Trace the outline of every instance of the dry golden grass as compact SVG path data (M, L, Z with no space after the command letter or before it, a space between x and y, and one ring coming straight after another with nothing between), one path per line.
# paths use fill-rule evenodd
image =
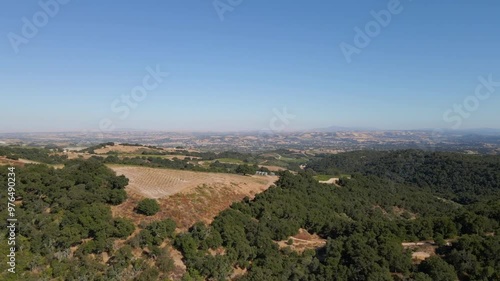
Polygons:
M0 165L6 165L22 167L26 164L42 164L39 162L37 162L25 159L21 159L15 160L9 159L4 156L0 156Z
M231 174L196 172L155 168L109 165L119 175L124 174L130 181L126 189L129 198L122 204L112 208L114 216L128 217L138 224L142 221L150 222L156 220L167 218L172 218L182 231L199 221L210 223L219 212L227 208L234 202L240 201L246 196L253 198L256 194L265 190L276 181L277 177L244 176ZM161 207L160 211L155 216L147 217L135 213L134 209L138 202L145 197L157 199Z
M83 153L70 151L71 152L59 153L57 154L60 155L67 155L68 157L68 159L78 159L80 158L85 159L89 159L92 155L87 153Z
M259 165L259 167L263 167L268 169L273 172L277 172L287 170L286 168L278 166L273 166L263 165Z
M22 161L16 160L7 159L6 157L0 156L0 165L16 166L20 167L24 166L24 163Z
M124 175L130 180L126 190L131 191L144 197L157 199L172 195L181 192L189 192L201 185L212 186L235 186L243 192L247 192L260 190L269 183L270 177L262 177L244 176L232 174L198 172L168 169L142 167L117 165L108 165L119 175Z
M141 146L126 146L117 144L113 146L106 146L102 148L94 150L96 154L105 154L112 151L120 153L127 153L131 154L136 153L140 153L143 151L158 151L160 150Z

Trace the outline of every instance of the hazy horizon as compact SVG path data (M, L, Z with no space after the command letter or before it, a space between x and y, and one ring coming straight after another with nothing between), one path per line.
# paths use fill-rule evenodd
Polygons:
M451 132L462 133L460 132L492 131L500 133L500 128L487 127L465 128L454 130L455 129L439 128L427 128L405 129L378 128L358 127L350 127L334 126L336 128L329 130L330 127L289 130L285 130L277 132L273 132L272 130L260 129L236 130L179 130L157 129L144 129L122 128L117 128L109 133L144 132L173 133L187 134L192 133L264 133L268 131L271 133L290 133L313 132L351 132L355 131L364 132L379 132L384 131L388 132L392 131L397 132L407 131L414 132L429 132L433 131L438 132ZM85 134L90 133L101 133L101 130L87 130L72 130L50 131L4 131L0 130L0 134L39 134L62 133L81 133Z
M0 13L0 22L4 36L0 49L2 63L0 90L5 98L0 117L0 132L114 131L129 128L141 130L234 132L255 130L288 131L308 130L332 126L376 128L382 130L419 130L423 128L463 129L480 128L500 128L500 104L499 39L495 36L500 20L496 15L500 2L440 1L388 1L360 3L320 1L312 5L295 2L244 1L222 12L210 2L166 1L147 4L133 1L110 2L74 1L50 7L42 6L37 2L8 2Z

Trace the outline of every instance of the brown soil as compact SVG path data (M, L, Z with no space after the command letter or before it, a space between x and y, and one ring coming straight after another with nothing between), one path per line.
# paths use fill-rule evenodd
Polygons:
M436 251L437 247L434 243L433 241L420 241L418 242L408 242L402 243L403 248L405 249L409 249L413 251L412 255L412 259L413 263L418 264L430 257L436 255Z
M326 245L326 239L324 239L315 234L311 234L304 229L299 229L298 234L292 236L285 240L277 242L280 248L284 248L289 247L293 250L300 253L308 249L315 249L320 248ZM293 239L293 245L288 245L287 243L289 239Z
M19 160L15 160L7 159L6 157L2 156L0 156L0 165L5 165L12 166L23 167L25 163Z

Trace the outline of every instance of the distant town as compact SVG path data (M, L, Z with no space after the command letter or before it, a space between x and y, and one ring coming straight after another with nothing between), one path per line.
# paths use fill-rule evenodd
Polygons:
M398 149L415 149L449 151L462 152L472 154L500 154L500 131L488 130L453 131L421 130L394 130L390 131L378 130L346 130L332 131L324 130L322 131L309 131L278 133L262 132L229 132L225 133L205 132L182 133L155 131L119 131L103 134L95 132L22 133L0 133L0 145L46 146L51 145L77 150L100 143L107 142L138 143L168 148L196 149L202 151L224 151L228 150L246 152L268 151L282 148L309 151L317 153L337 153L356 150L371 149L377 150Z

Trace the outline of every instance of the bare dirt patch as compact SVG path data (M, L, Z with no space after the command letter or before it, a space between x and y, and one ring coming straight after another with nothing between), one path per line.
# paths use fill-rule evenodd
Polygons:
M67 155L69 160L73 159L77 159L81 158L84 159L88 159L93 155L88 153L83 153L71 151L70 152L58 153L58 155Z
M301 253L308 249L317 249L326 246L326 239L324 239L315 234L310 234L307 230L303 229L299 229L298 234L292 236L287 239L282 241L278 241L277 244L279 245L280 249L284 248L289 247L294 251ZM288 241L290 238L293 242L293 245L288 245Z
M230 277L229 279L231 280L235 280L235 279L245 275L247 273L247 269L245 268L241 269L243 268L235 267L237 268L234 268L233 272Z
M402 243L402 245L404 249L408 249L412 251L412 259L413 263L418 264L432 256L436 255L436 251L437 247L433 241L420 241L418 242L408 242Z
M392 211L394 214L400 217L408 217L408 219L413 220L414 220L417 218L417 214L414 213L407 210L406 209L395 206L393 206Z
M318 181L321 183L329 184L333 184L338 186L339 180L339 178L330 178L329 180L325 181Z
M17 160L8 159L8 158L4 156L0 156L0 165L7 165L23 167L26 164L44 164L39 162L20 158Z
M186 273L186 266L182 260L183 258L182 253L177 250L170 245L167 246L167 247L170 253L170 256L174 262L174 269L171 273L169 277L173 280L181 280L182 276Z
M25 163L19 160L15 160L9 159L5 157L0 157L0 165L4 165L15 166L21 167L24 166Z
M182 160L187 159L185 158L195 159L199 159L200 157L191 156L181 155L148 155L146 156L158 157L166 159L170 159L171 160L175 158Z

